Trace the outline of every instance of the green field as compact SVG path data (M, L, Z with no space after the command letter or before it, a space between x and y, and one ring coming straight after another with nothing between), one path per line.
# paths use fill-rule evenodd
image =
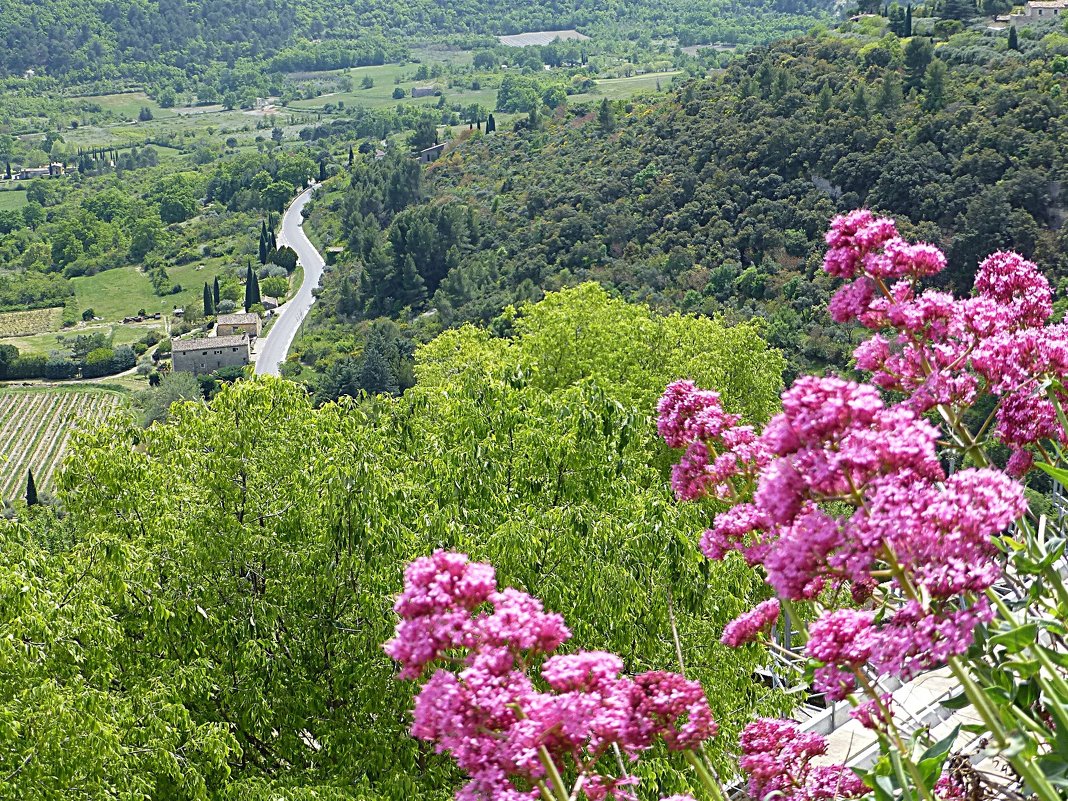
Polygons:
M10 501L24 496L28 471L32 469L39 492L51 489L56 473L66 454L73 431L80 426L97 424L125 403L120 393L84 386L57 389L0 389L0 452L3 456L0 462L0 498Z
M5 190L0 192L0 210L18 210L27 204L27 194L25 190Z
M54 351L65 350L64 339L68 340L78 335L102 333L112 338L112 346L131 344L139 340L152 328L162 329L165 323L161 320L149 323L122 325L124 324L83 324L60 331L0 339L0 343L14 345L24 355L48 355Z

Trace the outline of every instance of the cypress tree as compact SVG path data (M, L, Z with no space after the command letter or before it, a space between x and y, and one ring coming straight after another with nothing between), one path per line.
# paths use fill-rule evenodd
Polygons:
M12 171L10 162L6 162L6 177L9 181L12 179Z
M319 182L325 181L327 176L326 169L326 165L325 161L319 161Z
M253 272L252 277L251 306L261 303L261 296L258 275Z
M278 249L277 244L277 240L276 235L273 229L271 229L269 237L269 251L275 251Z
M220 300L220 286L219 281L217 275L214 279L213 288L213 302L215 307L217 308Z
M912 36L912 7L910 3L906 9L904 31L904 35L906 38Z
M607 98L603 98L598 114L598 121L602 130L607 131L613 130L615 126L615 117L612 107Z
M1018 36L1016 26L1009 27L1008 44L1008 48L1011 50L1019 50L1018 41Z
M348 159L348 165L351 167L354 163L354 151L351 144L349 148Z
M32 470L27 470L26 499L27 506L31 507L39 504L39 501L35 481Z
M252 298L253 284L255 274L252 269L250 260L247 266L245 288L244 309L247 313L253 304Z
M203 296L204 312L205 316L211 316L215 314L215 308L214 299L211 286L205 281L203 289Z
M486 133L493 133L496 129L496 125L494 115L490 113L487 120L486 127Z
M261 231L259 243L258 257L261 264L267 264L268 248L268 241L266 231Z

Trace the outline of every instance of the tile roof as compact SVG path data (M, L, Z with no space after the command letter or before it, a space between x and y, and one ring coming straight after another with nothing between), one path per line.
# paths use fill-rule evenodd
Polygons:
M172 352L181 352L199 350L206 350L243 345L248 345L248 336L243 333L239 335L190 339L172 339Z

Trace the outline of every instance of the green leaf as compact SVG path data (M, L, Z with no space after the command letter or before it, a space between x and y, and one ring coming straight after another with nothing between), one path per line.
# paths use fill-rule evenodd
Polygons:
M1037 462L1036 465L1048 475L1064 487L1068 488L1068 470L1063 468L1059 468L1043 462Z
M1038 630L1037 623L1028 623L1009 631L1000 633L990 638L991 645L1004 647L1009 654L1014 654L1036 643Z

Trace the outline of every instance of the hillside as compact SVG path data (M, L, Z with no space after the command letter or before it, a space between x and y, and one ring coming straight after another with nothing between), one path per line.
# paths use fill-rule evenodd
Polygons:
M362 317L405 316L403 309L434 309L445 327L466 320L489 321L509 303L538 297L541 291L591 279L660 308L765 320L770 340L788 354L793 370L846 364L852 345L848 330L831 327L824 309L831 283L818 270L823 233L832 214L865 205L900 218L907 236L949 243L950 268L943 281L966 292L979 259L995 249L1012 247L1044 264L1061 283L1066 277L1059 192L1065 175L1065 140L1050 135L1068 122L1060 91L1068 39L1052 28L1021 38L1018 51L1007 50L1004 33L963 31L934 46L928 38L898 38L873 17L837 32L777 44L752 53L717 75L681 84L664 98L559 110L553 119L464 140L403 197L388 188L405 185L389 162L357 164L351 176L335 179L336 192L325 196L320 213L328 235L347 238L347 262L325 286L322 326L344 326Z
M642 0L636 3L598 3L576 0L547 4L524 0L503 5L485 0L464 0L456 3L414 2L303 0L291 3L270 0L65 0L42 5L31 0L12 0L0 16L0 74L21 75L26 69L89 80L121 76L152 80L177 68L195 79L199 67L221 61L233 68L236 58L266 58L299 43L295 51L309 56L332 47L359 52L362 63L382 63L383 53L405 37L491 36L528 31L580 28L591 34L636 39L640 36L677 39L684 44L715 42L758 42L807 29L815 16L824 13L833 5L825 0L761 0L738 7L723 0L703 0L694 4L661 0Z

